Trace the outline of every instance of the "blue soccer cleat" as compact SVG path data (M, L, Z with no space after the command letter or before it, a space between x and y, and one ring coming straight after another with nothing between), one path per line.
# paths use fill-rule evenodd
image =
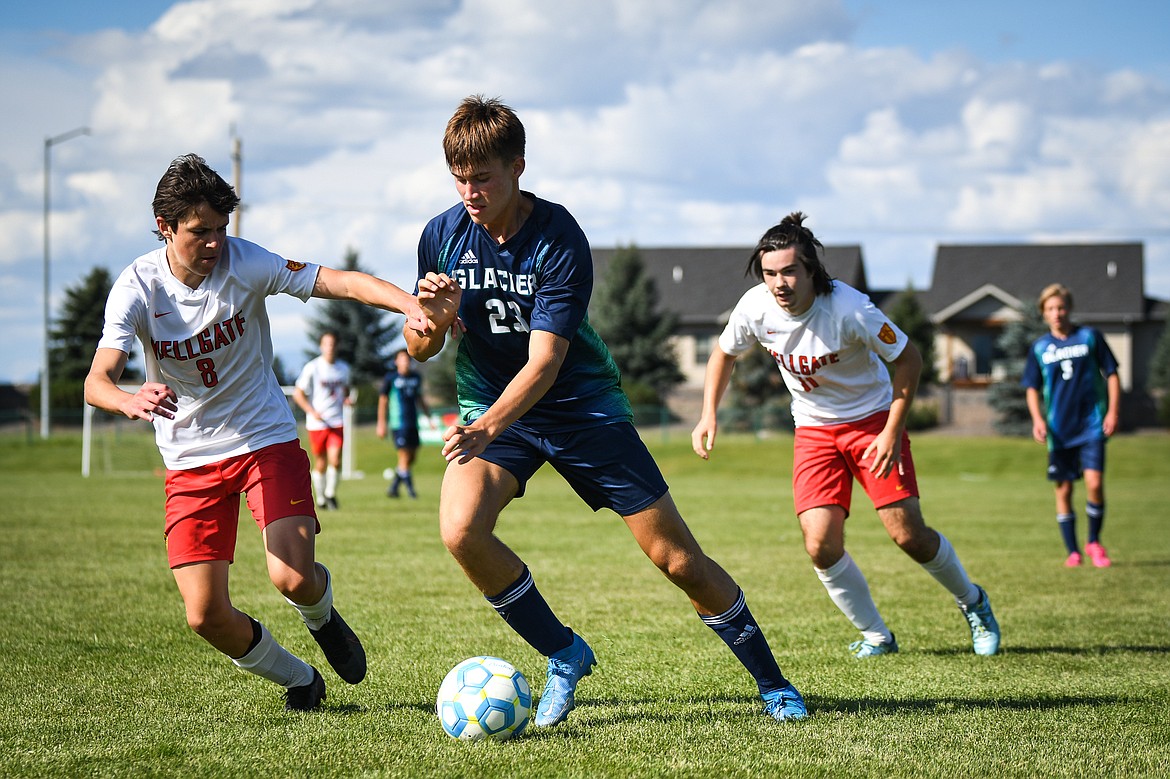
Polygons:
M959 606L969 625L975 654L982 656L991 656L998 653L1000 642L1000 631L998 623L992 611L988 596L981 586L976 585L981 596L975 603L968 606Z
M789 685L783 688L763 694L764 706L764 713L779 721L792 721L805 719L809 716L803 698L793 685Z
M865 639L853 642L849 646L849 650L855 659L864 659L889 654L899 653L899 648L896 639L891 632L891 638L889 642L877 643L873 643Z
M593 651L581 637L575 634L572 643L549 658L546 685L541 696L538 709L532 724L537 727L549 727L562 722L575 707L575 690L581 678L591 674L596 661Z

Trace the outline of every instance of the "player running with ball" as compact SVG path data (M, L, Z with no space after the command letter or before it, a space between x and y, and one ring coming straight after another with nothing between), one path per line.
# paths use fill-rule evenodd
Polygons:
M436 327L432 336L406 331L411 356L424 361L438 353L457 314L466 331L459 343L456 371L461 421L445 430L443 453L448 462L440 497L440 529L444 543L469 578L513 630L549 660L547 682L533 723L538 727L556 725L573 710L577 684L597 663L592 648L552 613L524 562L494 534L499 514L510 501L523 495L527 480L548 461L592 509L608 508L621 516L646 555L688 596L702 620L722 638L755 679L767 713L779 721L808 716L802 697L781 673L738 585L719 565L704 554L676 508L657 465L638 436L615 362L585 317L593 284L592 258L585 235L567 210L519 189L519 178L525 168L525 132L514 112L496 99L465 98L448 124L442 145L462 201L429 222L419 245L419 299Z
M803 224L805 216L797 211L763 234L749 261L748 272L763 282L742 295L707 364L702 415L691 436L695 453L707 460L716 441L718 405L726 390L736 358L758 342L773 356L792 398L791 407L796 426L793 483L795 506L809 556L831 599L863 635L849 647L856 659L898 652L898 643L877 609L864 576L844 547L844 524L850 510L853 480L859 480L893 541L953 595L969 626L976 655L996 655L1001 636L986 593L970 580L947 538L924 523L905 421L917 388L922 362L917 348L862 293L828 275L817 253L824 247ZM892 384L885 362L894 365Z

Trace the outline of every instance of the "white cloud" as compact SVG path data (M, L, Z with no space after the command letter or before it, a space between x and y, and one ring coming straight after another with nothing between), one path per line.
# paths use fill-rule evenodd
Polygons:
M13 111L0 138L0 310L26 347L7 348L1 379L31 379L38 370L42 142L45 136L88 124L94 134L53 148L53 272L56 297L98 263L115 271L155 244L149 205L157 179L173 156L195 150L228 178L232 130L243 138L243 235L289 256L336 264L352 246L367 267L407 287L412 281L418 232L429 217L456 201L439 147L443 126L460 98L474 92L501 96L518 110L530 134L525 187L568 206L596 245L751 245L764 229L790 210L805 210L823 241L862 243L872 286L926 285L935 243L962 240L1023 240L1097 228L1089 237L1146 241L1148 277L1154 293L1170 298L1170 85L1134 68L1104 72L1066 61L987 63L955 48L924 57L909 48L862 48L851 43L859 22L839 3L667 0L546 3L534 0L481 3L362 0L191 0L177 3L143 34L112 31L69 39L40 54L0 54L0 81ZM278 303L285 342L307 308L292 301ZM277 346L299 361L304 337Z

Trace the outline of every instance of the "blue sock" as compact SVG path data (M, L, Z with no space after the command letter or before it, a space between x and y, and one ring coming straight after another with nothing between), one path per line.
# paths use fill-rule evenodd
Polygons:
M762 695L786 687L791 683L783 676L771 652L767 641L747 606L742 589L734 605L723 614L711 616L700 616L703 622L715 631L754 678Z
M1103 524L1105 509L1104 503L1098 504L1087 501L1085 510L1088 521L1088 535L1087 539L1088 543L1099 543L1099 535Z
M558 620L539 592L526 565L519 578L502 592L495 596L486 598L508 625L538 652L547 657L570 645L573 640L573 631Z
M1070 554L1074 552L1079 552L1076 535L1076 518L1075 513L1057 515L1058 524L1067 550Z

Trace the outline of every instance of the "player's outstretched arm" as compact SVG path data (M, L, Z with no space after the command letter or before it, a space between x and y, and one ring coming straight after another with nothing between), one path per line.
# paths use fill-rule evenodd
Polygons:
M714 446L717 429L717 411L722 398L729 384L736 357L725 353L716 346L709 359L705 375L702 412L698 423L692 432L692 447L696 454L706 460Z
M167 385L155 382L145 382L136 393L128 393L117 386L128 359L128 354L117 349L98 348L84 384L85 401L94 407L113 413L120 413L131 419L152 420L154 414L173 419L178 395Z
M317 298L355 300L364 304L403 314L407 317L407 327L423 332L431 332L433 326L415 297L393 284L363 272L339 270L322 266L319 270L312 295Z

